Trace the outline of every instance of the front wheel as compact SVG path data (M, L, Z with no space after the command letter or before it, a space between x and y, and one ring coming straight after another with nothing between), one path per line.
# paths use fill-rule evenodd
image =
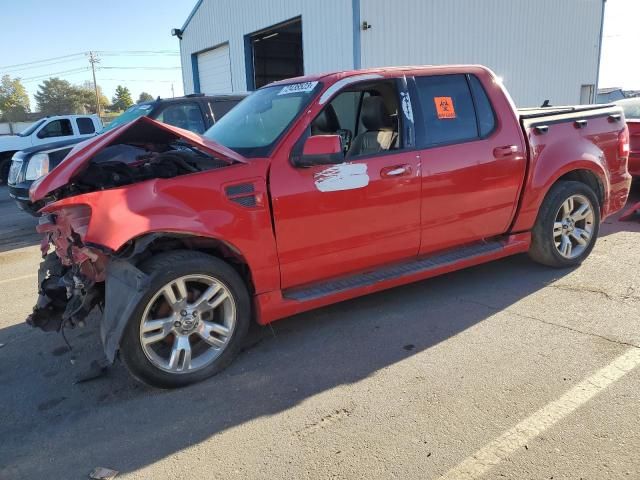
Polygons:
M122 360L134 377L149 385L164 388L176 388L200 381L219 372L228 365L237 353L249 327L251 311L248 293L240 276L230 265L219 259L199 252L189 251L177 251L157 255L139 267L150 276L150 288L136 308L125 328L120 351Z
M540 209L532 233L532 242L529 252L530 257L537 262L550 266L559 268L568 267L580 264L591 252L594 246L598 235L600 222L600 207L597 196L589 186L580 182L572 181L560 181L551 188Z

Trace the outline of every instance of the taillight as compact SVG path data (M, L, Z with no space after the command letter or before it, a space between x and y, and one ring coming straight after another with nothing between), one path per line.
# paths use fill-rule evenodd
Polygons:
M630 152L630 139L628 126L625 125L625 128L619 133L618 140L618 155L621 157L628 157Z

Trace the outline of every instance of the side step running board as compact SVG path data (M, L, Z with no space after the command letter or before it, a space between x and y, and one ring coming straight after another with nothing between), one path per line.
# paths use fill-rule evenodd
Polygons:
M290 300L305 301L316 299L356 288L370 286L377 283L417 273L425 272L464 260L497 252L505 248L505 243L497 240L475 244L446 252L434 256L417 258L417 259L388 266L376 270L326 281L300 288L295 288L283 291L283 297Z

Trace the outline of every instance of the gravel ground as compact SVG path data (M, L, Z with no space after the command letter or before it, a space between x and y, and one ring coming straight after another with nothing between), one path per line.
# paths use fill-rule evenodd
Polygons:
M23 322L36 297L37 237L29 233L36 222L6 200L6 189L0 191L0 479L84 479L95 466L112 467L122 479L265 478L425 478L590 479L640 479L639 355L640 339L640 224L608 220L592 256L577 270L555 270L539 267L522 255L299 315L252 331L243 353L227 371L208 381L179 391L154 390L134 383L118 362L103 378L76 385L75 381L101 353L96 323L66 333L74 350L69 351L60 335L31 330Z

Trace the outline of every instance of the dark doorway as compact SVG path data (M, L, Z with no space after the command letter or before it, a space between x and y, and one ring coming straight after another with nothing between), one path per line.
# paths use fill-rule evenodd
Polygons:
M260 31L247 36L247 44L250 54L247 59L247 77L249 89L259 88L267 84L275 81L293 77L303 75L302 23L300 17Z

